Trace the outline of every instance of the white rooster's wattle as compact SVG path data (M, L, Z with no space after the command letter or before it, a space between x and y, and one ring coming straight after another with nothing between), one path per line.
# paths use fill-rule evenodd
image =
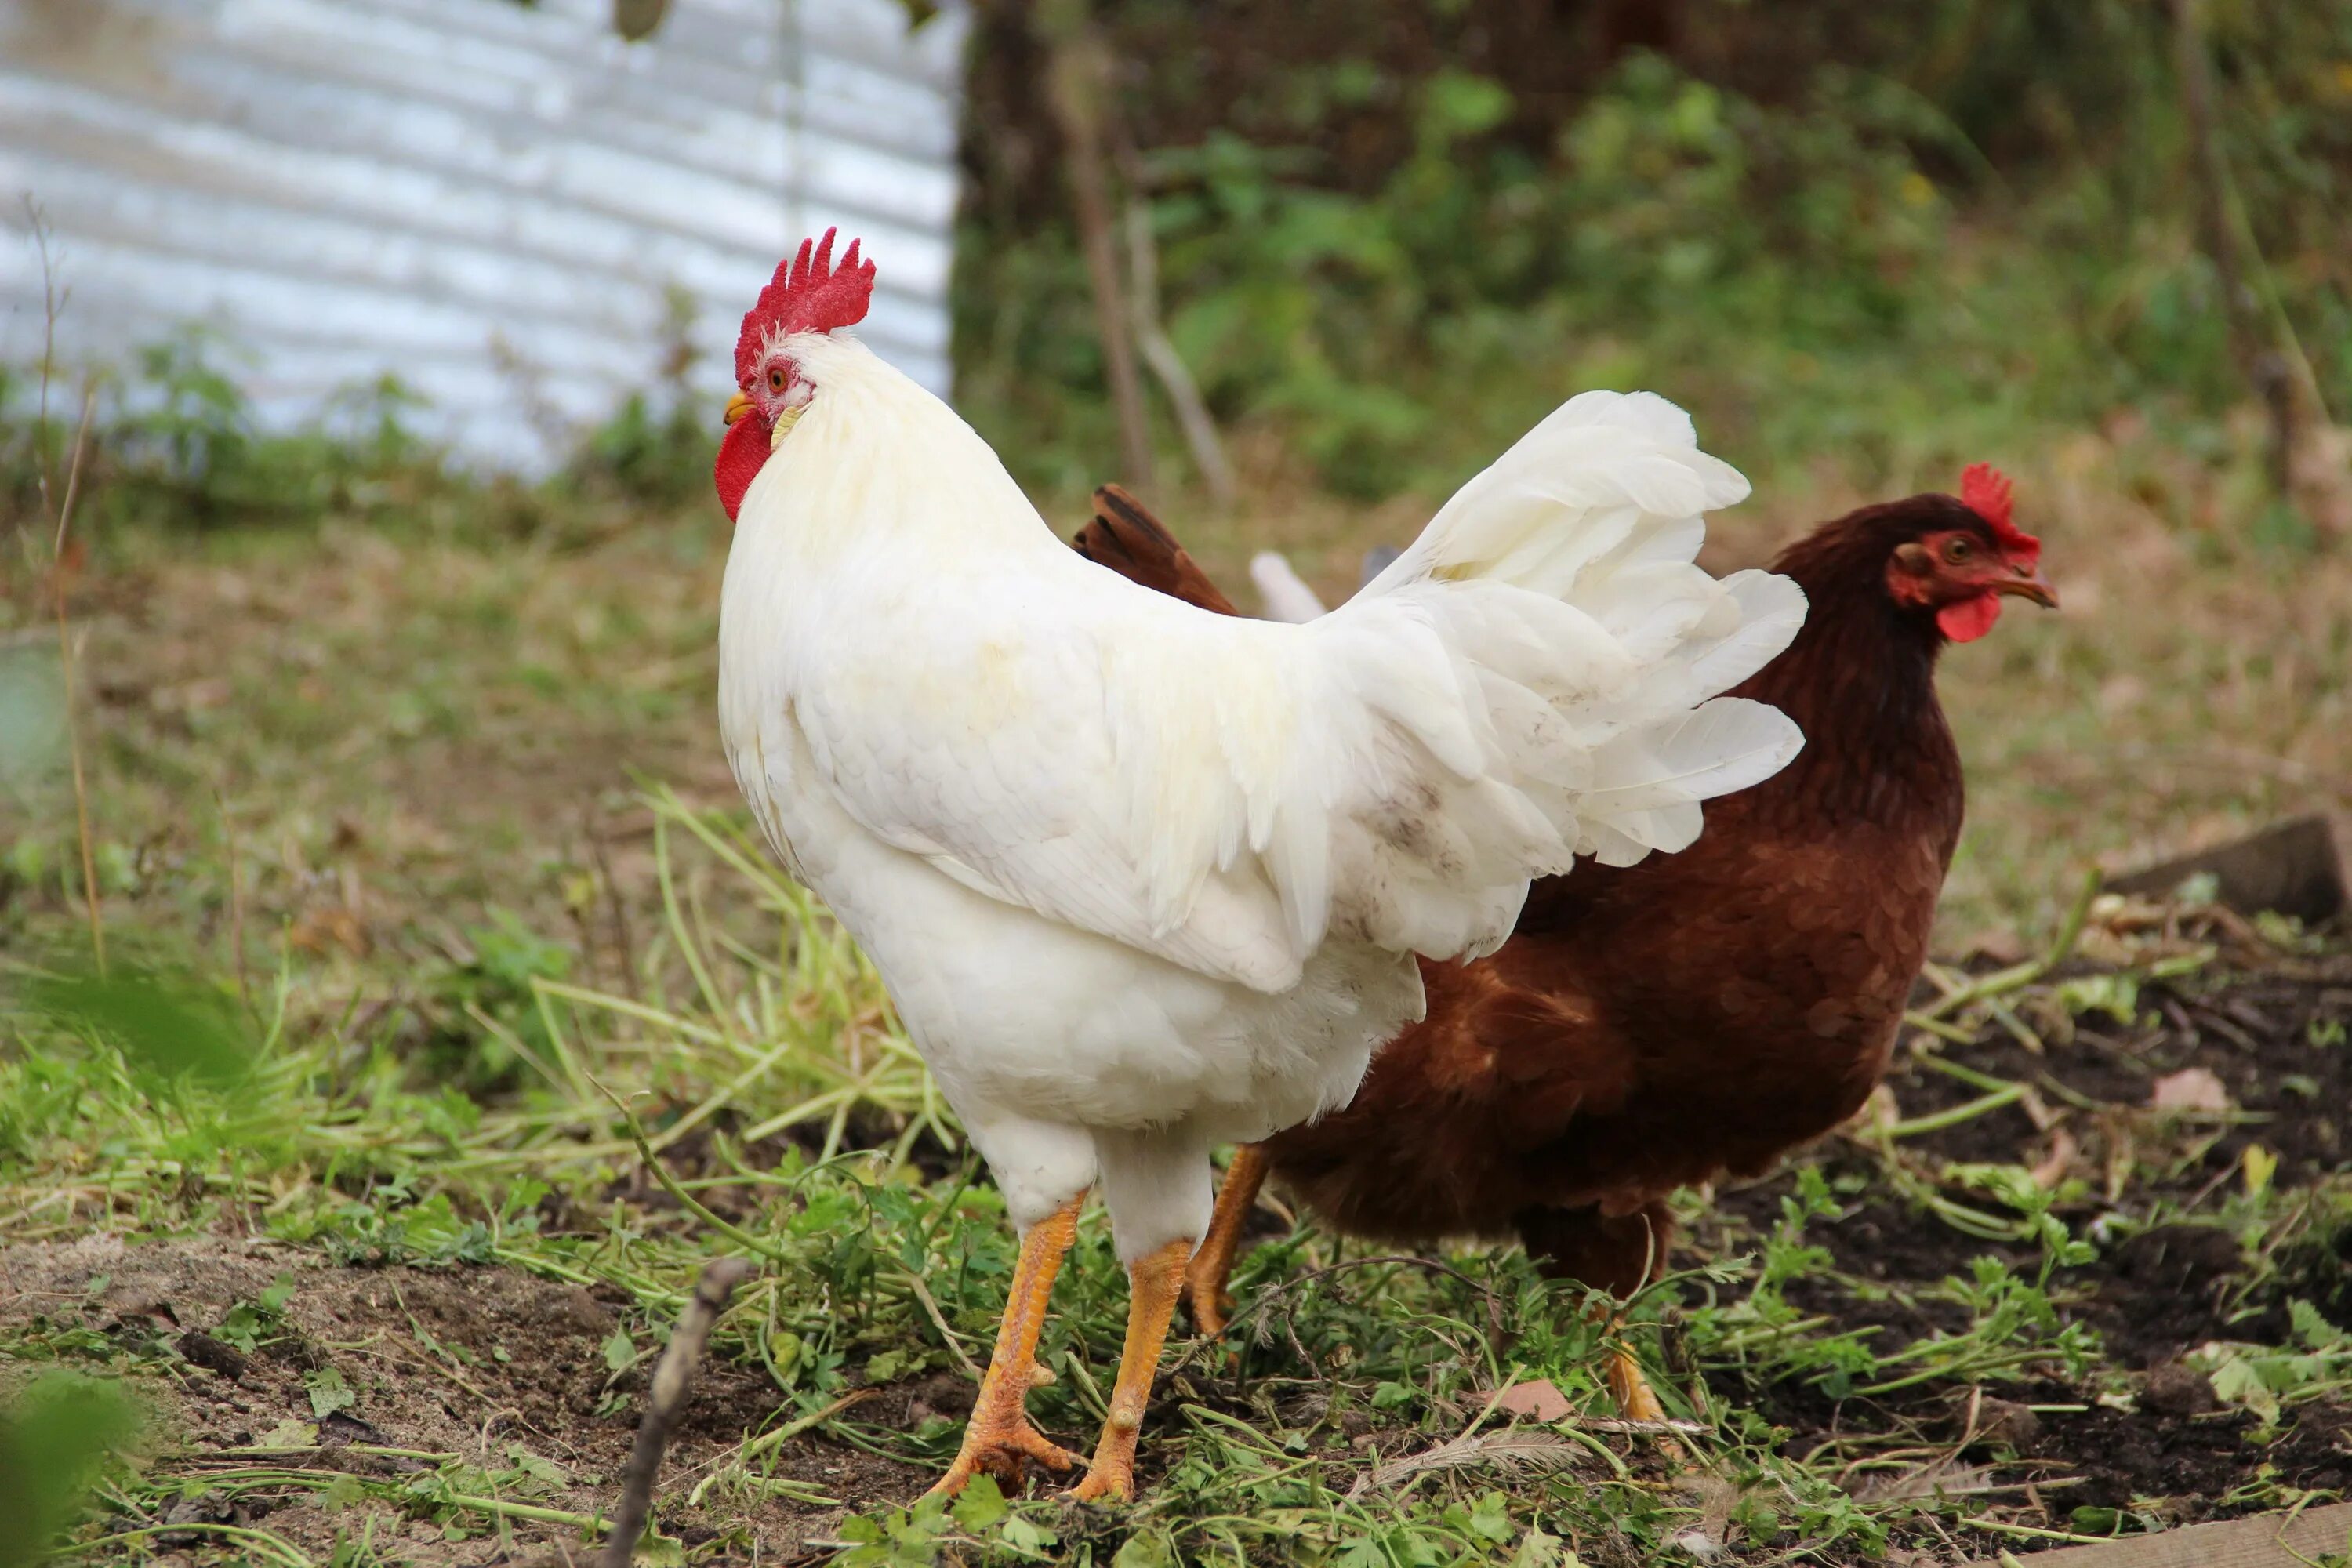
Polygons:
M1717 582L1693 564L1705 510L1741 500L1746 481L1697 449L1688 417L1654 395L1588 393L1561 407L1446 505L1414 545L1347 605L1305 626L1218 617L1131 584L1064 547L979 437L947 405L838 330L863 317L873 264L828 266L831 235L768 289L745 321L718 484L737 523L721 602L720 719L733 771L772 847L872 954L910 1034L992 1172L1024 1241L1003 1328L949 1489L983 1468L1017 1480L1023 1458L1068 1467L1022 1411L1048 1293L1086 1192L1098 1186L1133 1283L1129 1345L1083 1496L1130 1493L1135 1435L1186 1261L1210 1215L1213 1143L1258 1138L1349 1100L1373 1049L1421 1014L1416 955L1483 955L1509 935L1531 878L1565 871L1580 853L1621 864L1694 840L1705 799L1753 784L1783 766L1801 743L1793 723L1769 706L1717 697L1782 649L1802 621L1803 598L1786 579L1751 571Z

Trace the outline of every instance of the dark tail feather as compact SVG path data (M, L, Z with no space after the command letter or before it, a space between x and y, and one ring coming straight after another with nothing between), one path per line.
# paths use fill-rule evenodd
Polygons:
M1085 557L1139 584L1219 615L1239 615L1237 609L1156 519L1118 485L1104 485L1094 493L1096 515L1073 539L1074 547Z

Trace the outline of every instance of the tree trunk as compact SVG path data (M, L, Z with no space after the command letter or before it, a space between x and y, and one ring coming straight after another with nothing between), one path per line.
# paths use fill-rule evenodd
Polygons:
M1152 453L1135 350L1119 274L1118 246L1101 131L1101 96L1107 74L1101 45L1086 22L1042 19L1049 51L1049 97L1065 144L1066 168L1093 297L1097 332L1119 429L1123 480L1134 486L1150 487L1152 479Z

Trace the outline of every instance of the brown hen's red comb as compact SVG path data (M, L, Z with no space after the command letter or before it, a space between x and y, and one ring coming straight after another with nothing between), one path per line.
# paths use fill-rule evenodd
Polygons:
M837 267L831 261L831 250L837 230L829 226L820 241L804 240L794 257L779 264L772 282L762 289L742 323L735 355L738 384L747 385L757 372L760 352L769 337L781 333L829 331L862 321L868 310L876 275L875 264L859 257L860 241L853 239Z
M2037 563L2042 545L2037 537L2024 532L2013 524L2013 487L2011 479L1988 463L1975 463L1963 470L1959 493L1959 500L1986 521L2004 552L2029 567Z

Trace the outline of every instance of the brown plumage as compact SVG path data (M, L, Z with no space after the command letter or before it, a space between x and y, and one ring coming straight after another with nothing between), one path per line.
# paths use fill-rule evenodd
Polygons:
M1961 764L1933 686L1944 642L1988 630L2004 594L2055 603L2037 570L2038 544L1949 496L1932 493L1861 510L1820 527L1773 563L1807 592L1808 622L1787 652L1738 689L1795 718L1808 743L1790 767L1759 786L1706 805L1705 832L1691 848L1620 869L1591 863L1534 886L1511 941L1486 961L1423 966L1427 1018L1381 1050L1353 1103L1317 1124L1283 1131L1263 1147L1274 1172L1320 1218L1346 1233L1413 1244L1453 1236L1517 1234L1547 1272L1626 1295L1657 1271L1671 1228L1665 1200L1676 1186L1763 1172L1784 1151L1825 1133L1862 1105L1880 1076L1925 948L1964 811ZM1080 534L1080 548L1108 565L1175 542L1123 494ZM1214 1323L1232 1238L1212 1236L1193 1273L1194 1307ZM1188 580L1172 561L1128 574L1156 587ZM1247 1201L1219 1204L1219 1226L1236 1228Z
M1072 541L1078 553L1145 586L1217 614L1238 615L1235 605L1221 592L1171 535L1122 487L1106 484L1094 493L1097 515Z

